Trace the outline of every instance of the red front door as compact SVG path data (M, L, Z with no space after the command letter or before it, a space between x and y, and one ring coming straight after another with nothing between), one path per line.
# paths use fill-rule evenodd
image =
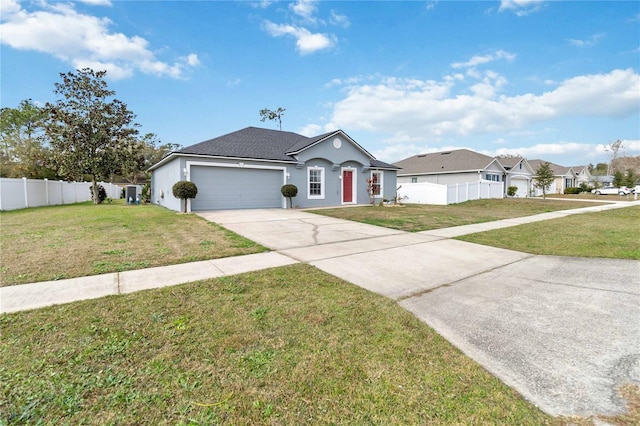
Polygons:
M353 202L353 171L344 170L342 175L343 191L343 203L349 203Z

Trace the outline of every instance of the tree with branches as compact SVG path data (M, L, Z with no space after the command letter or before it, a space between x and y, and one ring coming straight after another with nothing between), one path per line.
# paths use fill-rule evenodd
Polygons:
M551 169L549 162L542 162L536 170L536 174L534 178L534 186L542 190L543 195L543 199L546 199L546 193L549 189L551 184L555 178L553 171Z
M126 104L114 98L115 92L108 89L105 79L106 71L95 71L89 68L85 68L76 72L61 73L62 82L56 83L54 92L61 97L54 103L46 103L45 108L47 114L44 127L50 142L54 161L59 175L78 180L85 175L91 176L95 204L99 198L97 183L99 179L108 179L112 175L121 172L123 159L137 141L137 124L133 122L135 115L128 109Z
M282 117L287 109L278 106L277 110L273 111L266 108L259 111L261 118L262 123L267 119L271 121L273 120L277 120L279 126L279 130L282 130Z

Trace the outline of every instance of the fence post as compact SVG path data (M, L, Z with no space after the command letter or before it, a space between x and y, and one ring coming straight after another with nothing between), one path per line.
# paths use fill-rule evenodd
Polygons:
M27 179L26 177L25 177L21 178L23 179L24 197L24 203L26 208L30 207L29 206L28 199Z
M44 178L45 191L46 197L46 205L48 206L50 205L49 198L49 183L47 178Z

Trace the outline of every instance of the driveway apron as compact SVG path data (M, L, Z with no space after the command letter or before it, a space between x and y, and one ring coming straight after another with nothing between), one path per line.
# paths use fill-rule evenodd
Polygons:
M619 395L619 387L627 383L640 384L640 262L628 260L571 258L533 255L453 240L441 231L410 233L292 210L271 210L213 211L198 213L203 217L295 260L308 263L359 286L393 299L529 400L551 415L611 415L626 411L626 402Z

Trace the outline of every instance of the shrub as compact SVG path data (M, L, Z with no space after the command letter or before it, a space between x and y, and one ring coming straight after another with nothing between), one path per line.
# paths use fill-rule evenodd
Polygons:
M97 204L101 203L107 198L107 194L105 189L102 185L98 184L98 199ZM91 193L91 198L95 203L93 190L93 186L92 184L89 188L89 189Z
M581 182L579 186L580 190L583 192L591 192L589 191L593 188L588 187L590 186L585 182Z
M507 195L511 197L515 196L517 192L518 188L517 186L509 186L507 190Z
M150 183L146 182L142 189L142 200L140 200L144 203L149 203L151 200L151 192Z
M184 200L184 212L186 212L187 206L187 199L191 199L196 197L197 193L197 186L193 182L187 181L179 181L173 185L172 190L174 196L179 199Z
M564 194L579 194L582 192L582 188L578 187L569 187L564 190Z
M286 184L281 187L281 192L284 197L288 198L289 202L289 207L292 208L292 198L296 196L298 192L298 188L295 185L291 184Z

